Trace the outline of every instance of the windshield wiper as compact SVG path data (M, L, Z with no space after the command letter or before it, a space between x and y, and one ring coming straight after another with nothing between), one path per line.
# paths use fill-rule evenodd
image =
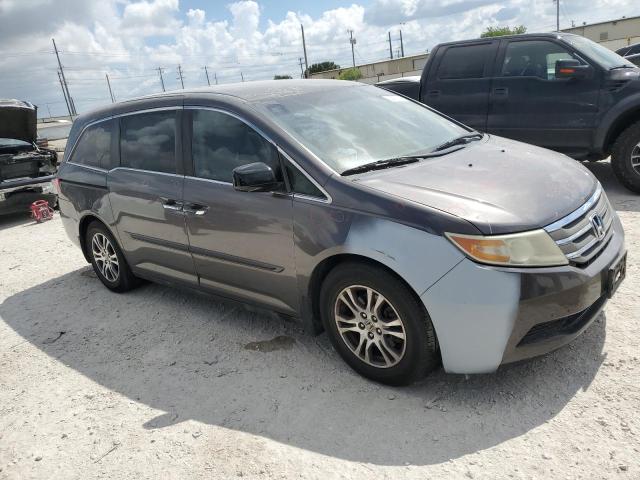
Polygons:
M483 133L476 132L456 137L436 147L433 151L435 152L447 149L454 146L459 145L463 145L468 143L474 140L479 140L483 137Z
M412 156L404 156L371 162L355 167L346 170L341 173L341 175L346 176L369 171L383 169L417 162L419 160L427 157L429 155L416 155Z

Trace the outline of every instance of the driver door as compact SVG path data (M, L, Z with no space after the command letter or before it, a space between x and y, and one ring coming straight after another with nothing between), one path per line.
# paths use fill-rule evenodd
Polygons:
M578 79L555 79L555 64L556 60L575 59L586 63L562 44L549 39L523 40L502 40L492 84L487 132L556 150L577 154L590 148L592 132L595 127L600 86L598 71L594 69L590 78Z
M249 124L237 116L221 110L189 107L184 110L190 119L191 141L187 143L191 164L186 166L193 173L185 178L184 191L184 211L191 252L201 287L221 295L252 303L257 303L287 314L298 312L298 294L294 260L293 217L293 197L288 193L254 192L243 192L235 190L232 183L232 170L239 166L256 162L263 162L272 167L278 178L282 180L282 171L277 148Z

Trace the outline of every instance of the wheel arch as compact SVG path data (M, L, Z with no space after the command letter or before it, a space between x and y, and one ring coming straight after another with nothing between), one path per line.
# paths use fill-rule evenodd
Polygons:
M422 306L426 308L421 300L418 292L397 272L392 268L381 262L364 255L353 253L337 253L324 259L317 264L310 275L306 291L307 307L312 325L312 329L314 333L321 333L324 329L320 315L320 291L322 284L329 273L338 266L347 263L356 263L365 264L381 268L393 276L406 287Z
M78 237L80 241L81 249L86 261L91 264L91 261L87 249L86 240L86 235L89 225L94 222L97 222L101 224L117 239L117 237L113 231L108 224L93 212L89 212L81 217L78 224Z
M600 142L596 142L596 146L600 145L604 154L611 154L612 149L615 142L622 132L627 128L640 120L640 98L637 98L633 105L627 107L621 112L616 114L606 130Z

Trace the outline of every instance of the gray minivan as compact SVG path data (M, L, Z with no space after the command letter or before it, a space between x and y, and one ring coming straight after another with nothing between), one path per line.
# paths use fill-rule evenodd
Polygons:
M130 290L142 279L192 287L301 319L311 332L326 330L338 353L360 374L391 385L410 383L441 363L448 373L481 373L494 371L499 365L548 352L572 340L589 326L625 276L626 255L622 225L598 181L583 166L559 153L474 131L419 103L370 85L330 80L295 80L246 83L156 95L111 105L80 116L74 124L58 179L60 213L68 235L77 243L105 286L116 292Z

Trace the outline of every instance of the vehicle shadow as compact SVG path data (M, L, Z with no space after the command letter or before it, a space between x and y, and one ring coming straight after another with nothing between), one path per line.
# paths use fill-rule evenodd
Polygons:
M434 464L482 450L523 434L555 417L579 391L588 389L604 359L605 315L601 315L589 330L569 346L539 359L503 367L495 374L474 376L448 375L439 370L411 387L391 388L375 384L354 374L332 350L325 334L315 338L304 333L298 324L255 312L193 292L149 284L123 296L109 292L100 283L88 266L15 294L0 304L0 317L22 337L52 357L108 389L166 413L143 422L146 429L165 428L189 419L261 436L332 457L380 465Z
M16 213L4 215L0 215L0 229L3 229L26 224L35 223L34 219L30 215L30 211L27 210L23 213Z
M601 161L597 162L585 162L582 164L595 175L601 183L606 192L609 199L616 210L621 211L627 211L640 212L640 195L630 191L620 183L614 174L609 161Z

